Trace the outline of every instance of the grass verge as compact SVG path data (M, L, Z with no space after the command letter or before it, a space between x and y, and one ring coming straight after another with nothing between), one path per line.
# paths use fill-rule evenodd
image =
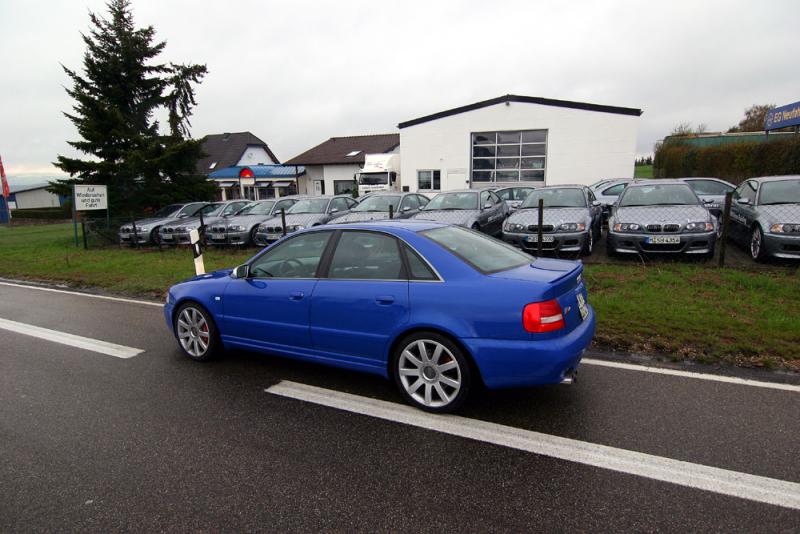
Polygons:
M644 265L599 264L586 266L585 278L589 287L589 298L597 313L598 323L595 343L599 348L667 354L676 359L690 359L707 363L723 361L741 366L754 366L800 370L800 277L796 271L782 270L753 271L718 269L702 264L665 263ZM99 287L112 292L161 298L169 285L195 274L189 249L157 251L108 248L85 251L74 247L70 224L18 227L0 227L0 276L65 282L73 285ZM252 250L212 250L204 254L207 271L235 266L253 254Z

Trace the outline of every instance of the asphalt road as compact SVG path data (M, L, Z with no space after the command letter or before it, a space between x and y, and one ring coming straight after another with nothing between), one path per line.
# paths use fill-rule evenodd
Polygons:
M0 531L228 531L287 530L408 531L680 531L797 532L800 528L800 507L769 504L747 491L740 497L519 449L280 396L266 390L288 381L396 404L400 396L382 379L240 351L214 363L200 364L184 359L164 324L160 307L0 285L0 318L144 350L127 360L0 328ZM800 392L583 364L578 385L478 394L459 415L477 425L486 422L619 449L800 484ZM800 488L794 485L788 496L800 503Z

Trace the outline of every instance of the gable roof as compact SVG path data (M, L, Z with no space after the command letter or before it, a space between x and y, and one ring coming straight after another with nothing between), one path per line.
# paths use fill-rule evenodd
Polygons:
M334 137L289 160L284 164L291 165L310 165L333 164L364 163L366 154L384 153L389 152L401 144L398 132L390 134L385 134L339 137ZM348 158L347 154L358 152Z
M568 108L590 111L636 116L640 116L643 112L639 109L578 102L509 94L503 96L455 108L410 120L397 124L400 129L446 117L494 105L509 102L515 102L536 104L548 106Z
M249 145L262 147L273 161L264 163L280 163L266 143L250 132L239 132L234 133L213 134L205 136L202 140L202 148L204 153L208 155L197 162L196 171L198 175L207 175L214 170L236 165ZM214 169L208 168L216 162Z

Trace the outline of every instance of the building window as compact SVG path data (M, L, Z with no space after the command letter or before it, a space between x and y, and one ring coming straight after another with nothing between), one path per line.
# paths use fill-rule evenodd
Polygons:
M417 170L418 180L418 190L440 190L440 170Z
M496 182L543 182L545 177L547 130L524 130L526 131L482 132L472 134L472 169L471 174L473 183Z

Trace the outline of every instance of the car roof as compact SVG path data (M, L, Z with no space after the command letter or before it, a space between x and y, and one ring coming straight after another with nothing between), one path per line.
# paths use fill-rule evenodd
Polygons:
M580 184L557 184L559 185L554 185L537 188L535 189L539 190L543 190L564 189L583 189L588 187Z
M314 230L327 229L358 229L388 231L405 230L413 232L417 232L440 227L451 226L446 223L438 221L432 221L420 219L387 219L375 221L365 221L350 223L329 223L323 226L314 227Z
M683 185L688 186L683 179L642 179L640 180L633 180L629 185L629 187L641 186L652 185Z
M492 190L488 188L475 189L466 188L462 189L457 189L453 190L441 191L435 194L458 193L479 193L483 191L488 191Z
M781 181L792 180L796 180L800 179L800 175L784 175L780 176L772 176L756 177L748 179L749 180L756 181L760 183Z

